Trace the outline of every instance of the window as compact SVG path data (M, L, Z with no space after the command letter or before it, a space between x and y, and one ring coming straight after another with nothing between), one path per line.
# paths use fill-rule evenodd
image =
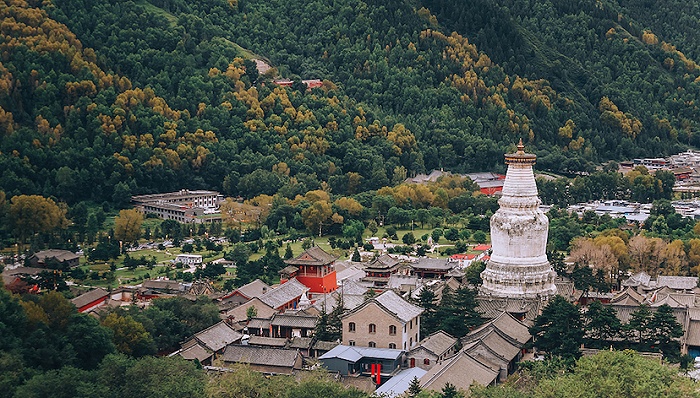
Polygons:
M376 325L374 324L369 324L369 333L376 333Z
M394 343L389 343L389 349L396 349L396 344Z
M350 347L351 346L355 346L355 341L351 340L349 342Z
M430 360L429 358L425 358L424 361L424 365L430 365Z
M348 325L348 331L351 332L355 332L356 328L356 324L354 322L350 322Z
M376 347L376 343L372 341L371 340L368 344L368 346L372 348Z
M392 335L396 335L397 329L395 325L390 325L389 328L389 334Z

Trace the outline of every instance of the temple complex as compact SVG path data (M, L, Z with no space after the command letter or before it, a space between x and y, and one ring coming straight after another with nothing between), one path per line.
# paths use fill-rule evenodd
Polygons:
M309 294L314 295L329 293L334 291L338 288L336 273L334 265L336 258L323 250L317 246L313 246L295 258L286 260L287 267L280 271L282 284L294 278L304 285L309 288Z
M554 281L556 275L547 259L546 250L549 219L539 208L540 202L532 168L536 160L536 155L524 152L524 147L521 139L517 152L505 155L505 162L508 167L501 198L499 202L500 207L490 220L492 251L490 259L481 275L483 282L480 294L486 296L514 299L545 299L556 294L557 290Z

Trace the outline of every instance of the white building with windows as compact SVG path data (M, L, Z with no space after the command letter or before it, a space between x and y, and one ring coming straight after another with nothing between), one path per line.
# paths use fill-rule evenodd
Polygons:
M175 258L175 263L181 263L188 266L195 266L202 265L203 259L201 255L187 254L180 254Z

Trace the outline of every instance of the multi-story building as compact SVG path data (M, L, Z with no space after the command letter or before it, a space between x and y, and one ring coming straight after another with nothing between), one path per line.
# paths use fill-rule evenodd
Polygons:
M283 284L288 280L294 278L307 287L311 295L320 295L332 292L336 290L338 286L336 273L334 265L336 258L323 250L317 246L313 246L295 258L284 261L288 266L280 272L281 276L281 283Z
M409 350L420 341L420 316L424 309L408 302L389 289L380 295L365 302L343 316L342 321L343 328L342 335L342 345Z
M131 199L137 207L141 208L144 213L149 214L154 214L163 219L171 219L183 223L197 223L221 221L221 217L217 210L222 197L217 191L195 190L192 191L183 189L177 192L134 196Z

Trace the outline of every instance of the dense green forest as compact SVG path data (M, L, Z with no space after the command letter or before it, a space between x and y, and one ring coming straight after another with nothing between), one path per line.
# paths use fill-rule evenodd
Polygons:
M179 0L127 1L5 1L1 4L0 127L4 133L0 148L0 188L10 197L20 194L42 194L71 204L85 200L126 205L130 194L193 188L210 188L245 197L282 192L288 199L319 187L344 196L392 185L409 175L440 167L459 172L503 169L502 153L521 137L539 156L539 168L570 174L591 171L594 163L604 160L667 154L697 143L699 69L695 62L698 7L669 4L659 8L644 1L604 1L554 2L537 0L425 1L238 1L208 0L192 3ZM274 68L262 76L251 59L265 59ZM309 91L298 79L322 79L322 86ZM278 87L271 81L283 77L298 81L290 87Z

